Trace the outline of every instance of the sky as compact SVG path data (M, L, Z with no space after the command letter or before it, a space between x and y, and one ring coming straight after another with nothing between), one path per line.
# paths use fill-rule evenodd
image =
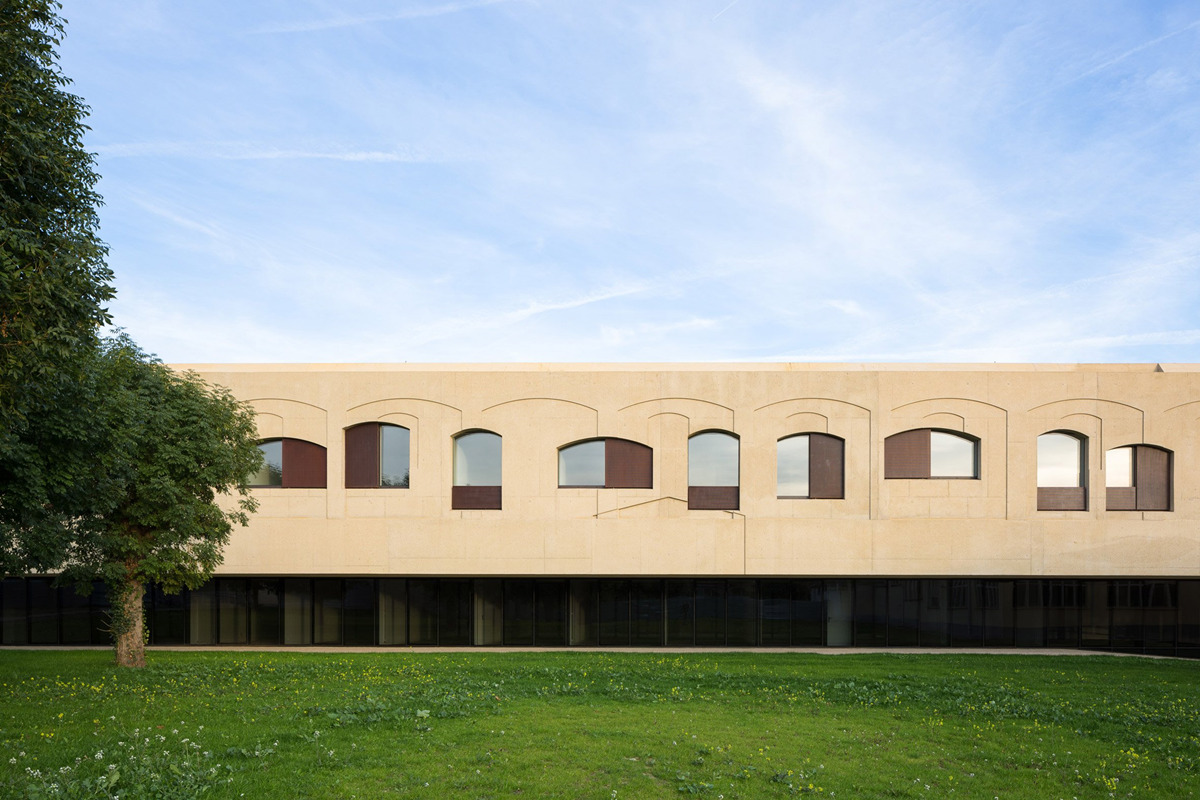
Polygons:
M672 0L62 0L67 27L59 62L91 109L85 146L97 155L102 231L117 289L112 318L144 348L171 363L268 362L574 362L769 361L878 362L1200 362L1200 8L1193 2Z

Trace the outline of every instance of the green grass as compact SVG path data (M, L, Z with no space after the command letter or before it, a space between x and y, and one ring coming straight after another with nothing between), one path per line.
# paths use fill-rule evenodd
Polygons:
M664 798L697 794L713 798L769 798L804 794L848 798L896 797L1045 798L1142 797L1187 798L1200 787L1200 663L1136 658L975 655L895 655L418 652L354 654L202 652L151 652L145 671L118 671L105 651L4 651L0 655L0 796L42 796L105 797L110 776L120 796L289 798L464 797Z

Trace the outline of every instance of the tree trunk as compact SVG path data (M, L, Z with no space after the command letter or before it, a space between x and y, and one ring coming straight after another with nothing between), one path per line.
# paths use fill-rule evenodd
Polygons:
M118 588L115 600L114 617L115 656L117 665L124 667L145 667L145 656L143 622L143 610L144 584L130 576L124 585Z

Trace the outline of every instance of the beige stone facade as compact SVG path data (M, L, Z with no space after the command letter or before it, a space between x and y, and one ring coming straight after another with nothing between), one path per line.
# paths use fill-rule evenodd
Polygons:
M261 506L249 527L235 532L218 575L389 576L830 576L1200 577L1200 367L1193 365L1086 365L536 364L526 365L184 365L254 406L263 439L286 437L319 444L327 451L327 488L255 488ZM653 483L650 489L558 488L558 448L594 437L620 437L653 448ZM923 428L961 432L978 440L977 479L897 479L884 477L885 439L895 433ZM844 440L844 497L838 500L777 498L776 473L778 440L797 433L827 433ZM397 424L411 431L409 488L345 489L345 430L364 421ZM1170 451L1170 510L1109 511L1106 502L1105 451L1141 443ZM688 510L688 437L710 429L731 433L739 439L740 499L735 510ZM457 433L482 429L502 436L502 509L451 509L453 440ZM1086 511L1038 511L1037 436L1062 429L1086 439Z

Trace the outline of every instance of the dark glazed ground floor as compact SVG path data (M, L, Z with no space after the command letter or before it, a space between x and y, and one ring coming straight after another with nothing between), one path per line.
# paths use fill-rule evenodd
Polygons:
M1054 647L1200 658L1200 579L814 578L616 578L241 577L215 579L200 589L170 597L154 587L147 593L146 612L151 644L242 645L649 647ZM43 577L4 579L0 596L0 645L106 644L107 594L99 583L88 597Z

